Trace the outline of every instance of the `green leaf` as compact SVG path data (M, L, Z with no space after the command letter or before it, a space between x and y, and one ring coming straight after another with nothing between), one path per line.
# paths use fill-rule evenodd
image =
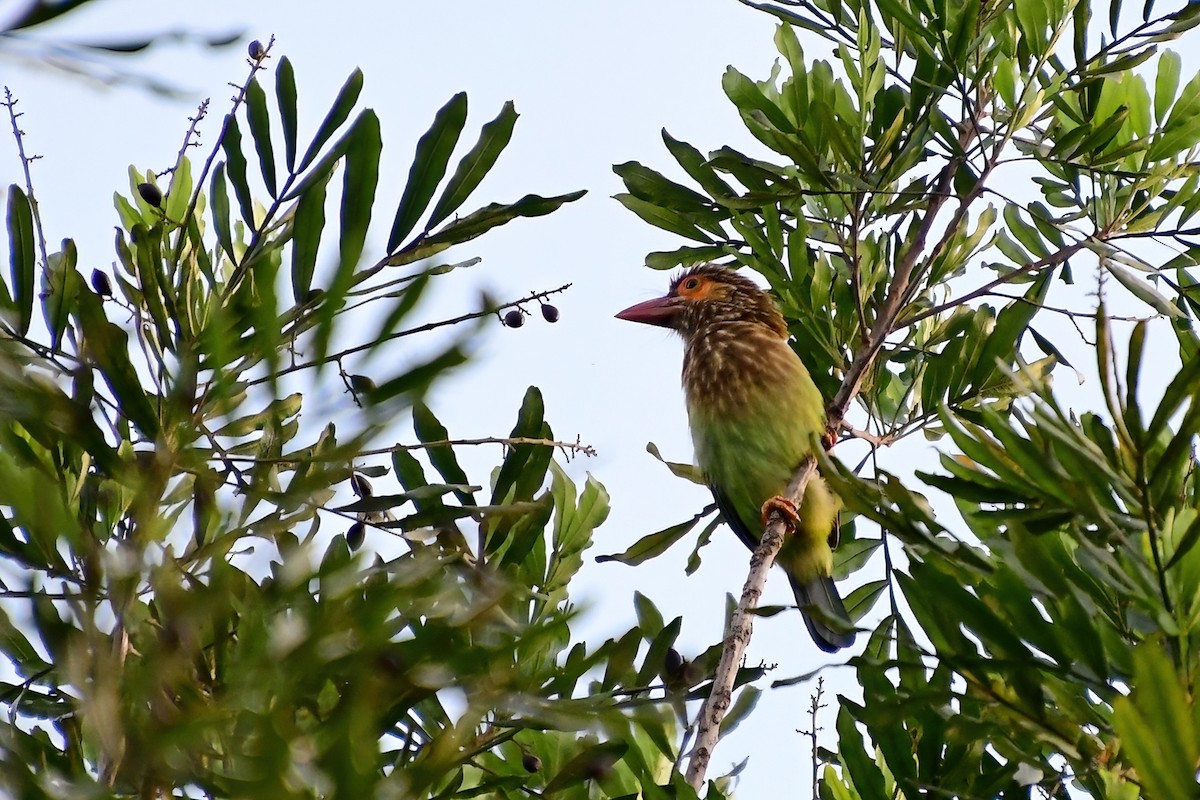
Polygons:
M326 175L324 179L312 184L300 197L295 211L291 270L293 297L298 304L306 301L312 284L320 242L325 225L325 209L327 185L330 175Z
M711 201L703 195L668 179L660 173L635 162L627 162L613 166L613 171L620 177L631 194L647 202L678 211L704 211L710 207Z
M889 585L889 581L885 579L873 581L856 588L847 595L845 601L845 607L852 621L856 623L860 622L872 608L878 598Z
M513 102L507 101L496 118L484 125L475 146L461 159L456 170L435 205L426 224L427 229L431 229L445 219L462 205L494 165L500 154L508 146L518 115Z
M697 516L654 533L644 536L620 554L601 555L596 557L597 562L615 561L634 566L661 555L696 526L702 517Z
M318 312L319 324L314 338L318 361L324 358L333 330L333 321L341 306L346 293L353 285L355 272L364 247L379 177L379 163L382 145L379 119L373 110L368 109L360 115L347 135L340 215L339 262Z
M1165 120L1170 109L1174 102L1179 85L1182 62L1181 56L1170 50L1163 50L1159 57L1155 82L1154 110L1155 118L1160 124Z
M225 173L225 162L218 162L214 170L210 186L210 197L212 205L212 214L214 230L218 243L229 259L236 262L231 232L230 210Z
M1183 315L1179 308L1156 291L1152 289L1147 281L1134 275L1123 267L1115 263L1112 259L1102 258L1100 262L1118 281L1136 297L1151 306L1159 313L1172 318L1176 318Z
M323 146L348 118L361 92L363 84L363 75L361 70L355 69L342 86L334 102L319 128L300 163L298 171L304 171L314 160Z
M297 90L293 65L287 57L283 56L280 60L276 72L276 94L285 148L285 162L289 171L294 170L297 145Z
M140 381L138 374L129 357L128 337L124 330L107 320L100 299L84 287L80 292L74 312L77 316L84 340L104 379L118 402L120 409L147 439L153 440L158 434L159 427L157 414Z
M228 125L221 143L222 148L226 155L226 173L239 204L242 218L250 228L254 230L254 206L247 173L247 162L242 150L240 129L236 117L228 118Z
M9 186L7 218L13 297L17 312L16 331L21 335L28 333L32 319L32 308L35 291L34 277L35 259L35 233L33 225L31 205L25 192L15 184Z
M444 175L449 161L466 121L467 111L467 94L460 92L452 97L437 113L431 126L418 141L408 179L397 210L388 240L387 253L393 253L398 249L406 236L411 232L427 207Z
M467 475L458 462L452 446L447 444L435 445L433 443L446 441L450 438L447 430L428 407L422 401L413 405L413 418L414 430L419 440L426 445L426 454L433 466L449 484L463 486L468 484ZM476 503L472 489L458 489L455 494L463 505Z
M270 134L270 123L265 91L256 78L248 84L246 97L247 117L265 185L271 197L277 197L277 186L273 147Z
M748 685L741 689L720 724L720 736L725 736L733 732L753 710L761 696L761 690L754 686Z
M535 217L551 213L566 203L576 201L587 193L584 189L576 192L547 198L535 195L527 195L512 204L491 204L445 225L439 231L412 244L388 258L386 263L393 266L408 263L432 256L454 245L471 240L494 228L519 217Z
M1200 753L1191 714L1192 701L1186 693L1167 653L1156 642L1146 642L1134 651L1134 675L1132 696L1118 698L1114 704L1113 723L1121 742L1122 750L1128 754L1144 786L1149 790L1147 796L1155 798L1182 798L1191 796L1195 789L1195 766Z
M618 193L614 198L644 221L651 225L691 240L709 244L713 242L713 237L699 228L696 221L687 214L668 209L627 193Z
M564 765L542 791L542 795L550 795L564 789L581 783L599 774L605 773L623 757L629 746L625 741L611 741L587 747Z
M673 475L682 478L698 485L708 486L699 468L690 464L668 461L663 458L655 442L647 442L646 451L666 466Z
M737 194L731 186L718 176L716 172L697 149L688 143L674 139L664 128L661 133L664 143L671 154L688 175L699 184L712 198L733 197Z

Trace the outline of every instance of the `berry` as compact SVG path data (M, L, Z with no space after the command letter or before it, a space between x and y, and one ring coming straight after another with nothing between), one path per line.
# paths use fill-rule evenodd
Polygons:
M531 753L525 752L522 757L522 765L526 771L531 773L539 771L542 767L542 763L539 757Z
M111 281L105 273L98 269L94 269L91 274L91 284L95 292L102 297L110 297L113 295Z
M506 326L514 328L520 328L524 323L524 313L518 309L512 309L505 314L503 321Z
M357 473L351 475L351 486L355 494L361 498L373 497L373 489L368 479Z
M154 184L148 183L140 183L137 187L137 191L140 197L149 205L156 208L161 208L163 199L162 193Z
M259 40L252 40L249 44L247 49L250 59L259 60L265 55L265 50L262 44Z
M670 648L667 652L664 659L664 664L666 675L673 678L677 677L682 673L685 663L684 659L676 649Z
M544 319L550 323L554 323L558 321L560 317L560 313L556 306L544 302L541 306L541 312Z
M353 524L348 530L346 534L346 541L348 546L351 551L355 551L363 544L365 537L365 524L360 521Z

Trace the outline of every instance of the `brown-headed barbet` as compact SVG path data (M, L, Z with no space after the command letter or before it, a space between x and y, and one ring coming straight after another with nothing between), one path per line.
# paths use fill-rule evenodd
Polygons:
M811 477L798 510L783 496L795 471L825 433L826 415L822 396L803 363L789 345L787 324L769 296L750 280L718 265L703 265L689 269L673 280L666 296L640 303L618 313L617 318L674 329L685 342L682 379L696 460L726 522L748 548L756 549L765 526L763 522L771 507L785 512L791 529L775 562L785 570L810 634L820 649L831 653L854 643L853 625L832 579L833 556L829 540L836 529L839 502L819 474Z

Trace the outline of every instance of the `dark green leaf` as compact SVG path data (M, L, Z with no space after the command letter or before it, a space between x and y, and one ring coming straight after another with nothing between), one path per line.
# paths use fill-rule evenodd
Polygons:
M437 113L431 126L418 141L406 185L397 210L388 240L387 253L393 253L398 249L406 236L411 232L428 206L438 185L444 176L449 161L466 121L467 111L467 95L461 92L452 97Z
M25 192L15 184L9 186L7 218L13 297L17 312L17 332L22 336L28 332L32 319L32 306L35 293L34 275L35 259L35 233L33 225L31 205Z
M221 143L226 156L226 173L238 201L243 221L253 231L255 222L253 201L248 179L246 158L242 150L240 129L236 117L230 116L228 120L228 125Z
M285 148L285 162L289 172L294 170L297 145L297 90L293 65L287 57L283 56L280 60L276 72L276 94Z
M626 564L635 566L662 554L691 530L699 523L700 517L695 517L684 522L676 524L657 532L644 536L620 554L601 555L596 557L597 562L617 561Z
M509 143L518 115L513 104L511 101L505 103L497 117L483 126L478 140L473 148L463 157L430 214L426 225L428 230L441 222L462 205L491 169L499 156Z
M297 303L305 302L312 287L320 241L325 227L325 208L327 184L330 176L326 174L325 179L313 183L300 197L295 211L291 270L293 297Z
M363 75L361 70L355 69L340 89L338 95L301 160L298 170L303 171L312 163L324 145L348 118L361 92L363 84Z
M270 122L265 91L256 78L248 85L246 97L247 109L247 118L259 161L261 172L267 189L271 197L277 197L277 186L273 147L270 134Z

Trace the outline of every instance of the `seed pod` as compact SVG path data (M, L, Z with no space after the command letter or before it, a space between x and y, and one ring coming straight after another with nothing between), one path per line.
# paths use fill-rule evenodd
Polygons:
M95 292L102 297L113 297L111 281L105 273L98 269L93 269L91 276L91 284Z
M542 765L541 759L532 753L525 752L522 757L522 766L526 771L531 773L539 771L541 769Z
M251 59L256 60L260 60L265 54L265 50L262 44L259 40L252 40L248 46L248 54Z
M351 486L355 494L361 498L368 498L373 496L373 489L368 479L361 474L355 473L351 477Z
M163 199L162 193L154 184L148 183L140 183L137 187L137 191L140 197L149 205L156 208L161 208Z
M512 309L505 314L503 321L506 326L514 328L520 328L524 323L524 313L518 309Z
M558 321L560 317L560 313L556 306L548 303L543 303L541 306L541 312L544 319L550 323L554 323Z
M684 668L685 661L680 653L675 648L670 648L665 655L664 660L664 664L666 676L673 678L679 677Z
M362 521L358 521L349 528L346 534L346 541L348 546L351 551L355 551L363 544L365 537L365 526Z

